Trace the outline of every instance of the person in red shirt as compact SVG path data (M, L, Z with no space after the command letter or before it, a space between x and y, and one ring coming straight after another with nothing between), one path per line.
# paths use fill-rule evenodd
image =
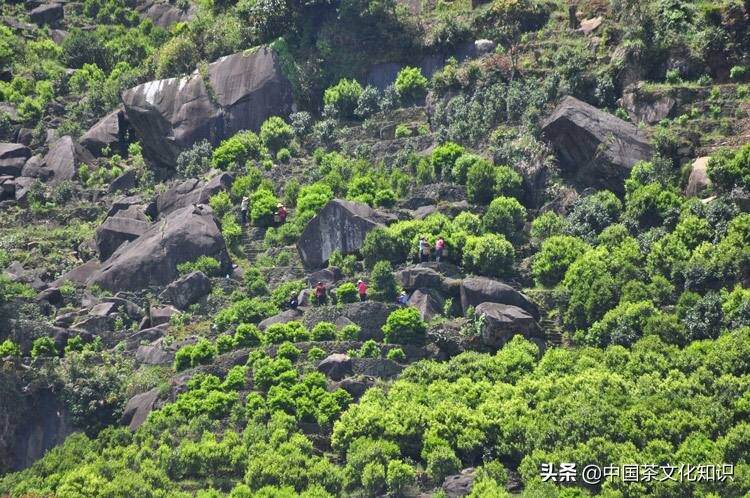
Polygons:
M436 242L435 244L435 248L436 262L440 262L443 256L444 251L445 247L445 242L443 238L439 237Z
M359 293L360 302L363 302L367 300L367 286L364 281L360 280L359 280L357 284L358 293Z
M288 213L284 205L280 203L277 206L277 215L279 224L284 224Z
M316 285L315 289L315 295L317 303L320 306L325 304L326 300L326 289L323 283L319 281Z

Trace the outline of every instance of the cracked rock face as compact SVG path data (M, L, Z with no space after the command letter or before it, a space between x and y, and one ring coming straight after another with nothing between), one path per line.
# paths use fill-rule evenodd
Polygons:
M256 50L229 55L209 64L204 75L197 71L185 77L151 81L123 92L122 97L128 119L142 144L148 157L164 165L173 167L180 152L188 148L198 141L207 139L214 145L242 130L257 130L267 118L274 115L287 116L292 110L293 99L291 84L283 74L277 57L269 47L261 47Z

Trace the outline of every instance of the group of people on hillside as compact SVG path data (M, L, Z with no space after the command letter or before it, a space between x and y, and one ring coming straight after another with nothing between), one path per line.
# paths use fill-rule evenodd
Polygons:
M276 226L281 225L285 223L288 215L288 211L283 203L278 203L275 211L273 217L273 221ZM246 225L248 221L249 198L246 196L242 198L240 209L241 213L241 219L242 225Z
M419 240L418 245L418 251L420 263L424 263L430 261L432 250L432 246L429 242L426 237L422 236ZM445 245L445 241L442 236L437 238L434 248L435 260L437 262L441 262L446 252Z
M315 299L315 303L319 306L325 305L327 302L327 296L328 292L324 283L320 281L313 287L313 291ZM366 283L360 279L356 285L360 302L366 301L368 297L368 288ZM288 302L287 303L288 308L295 309L299 306L299 299L296 293L292 293Z

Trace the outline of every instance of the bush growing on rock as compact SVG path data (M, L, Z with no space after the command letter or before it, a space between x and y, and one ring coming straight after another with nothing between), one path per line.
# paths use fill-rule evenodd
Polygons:
M395 310L388 317L386 323L383 327L384 338L386 342L400 344L419 344L423 342L427 328L427 324L422 320L418 310L414 308L408 307Z
M523 191L522 187L523 183L523 179L521 175L513 169L508 166L501 165L496 167L495 172L495 177L494 182L496 195L500 196L521 198Z
M389 350L386 356L387 359L398 362L403 362L406 360L406 356L402 348L394 348Z
M706 171L715 189L723 193L731 192L732 189L736 187L750 189L750 145L746 144L735 152L723 151L717 153L711 156L707 165Z
M496 169L489 161L481 160L473 163L468 169L466 182L467 190L467 196L470 202L481 204L486 204L490 202L495 195Z
M532 221L530 234L532 240L535 244L539 244L551 236L562 235L568 230L568 221L560 215L552 211L546 211Z
M360 337L361 329L358 325L354 324L350 324L345 326L338 332L337 337L338 340L347 341L357 341Z
M642 337L648 320L658 312L650 301L642 301L638 302L625 302L608 311L601 320L596 322L588 330L579 330L575 335L575 341L580 344L598 347L604 347L613 344L629 347Z
M192 178L199 177L206 173L210 170L213 151L210 142L204 139L195 143L189 148L181 152L178 156L176 162L176 170L181 177L188 178Z
M680 195L674 189L666 188L659 184L653 183L638 188L626 196L625 218L641 228L646 229L663 225L664 223L676 221L683 201Z
M517 241L520 239L526 216L526 210L515 198L509 197L496 197L490 204L485 214L482 219L485 230L503 235L508 239Z
M281 324L279 323L270 325L265 331L263 344L279 344L285 342L300 342L310 340L310 334L303 324L297 321L292 321L287 323Z
M463 265L468 271L487 276L494 276L498 277L507 276L512 273L515 255L512 245L502 235L490 234L479 236L471 236L467 237L463 253Z
M344 78L340 80L337 84L326 89L324 93L324 105L331 106L335 109L336 115L342 118L350 119L355 117L355 111L358 105L358 101L363 91L362 86L354 79L349 80Z
M31 351L31 358L46 357L54 357L58 355L55 345L54 340L49 337L39 337L33 341Z
M246 298L231 304L218 312L214 318L214 324L219 331L224 331L232 325L247 324L256 324L266 318L278 313L278 309L272 302L266 301L256 298Z
M217 218L221 219L232 210L233 205L229 193L225 191L222 191L212 196L209 200L209 204L215 214Z
M0 344L0 358L4 358L10 356L15 357L19 357L21 354L20 348L13 342L9 339L7 339Z
M568 217L569 227L568 229L571 234L581 237L585 240L591 242L595 241L595 236L611 224L616 222L619 218L622 208L622 203L612 192L604 190L588 196L580 198L576 201Z

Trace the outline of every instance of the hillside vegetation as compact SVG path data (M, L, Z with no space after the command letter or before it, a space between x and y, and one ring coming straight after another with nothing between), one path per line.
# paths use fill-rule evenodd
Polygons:
M646 0L597 2L525 0L98 0L44 2L8 0L0 5L0 496L69 498L504 497L710 498L750 496L750 7L739 1ZM586 481L581 471L589 465L618 473ZM572 481L563 472L566 463L577 464Z

